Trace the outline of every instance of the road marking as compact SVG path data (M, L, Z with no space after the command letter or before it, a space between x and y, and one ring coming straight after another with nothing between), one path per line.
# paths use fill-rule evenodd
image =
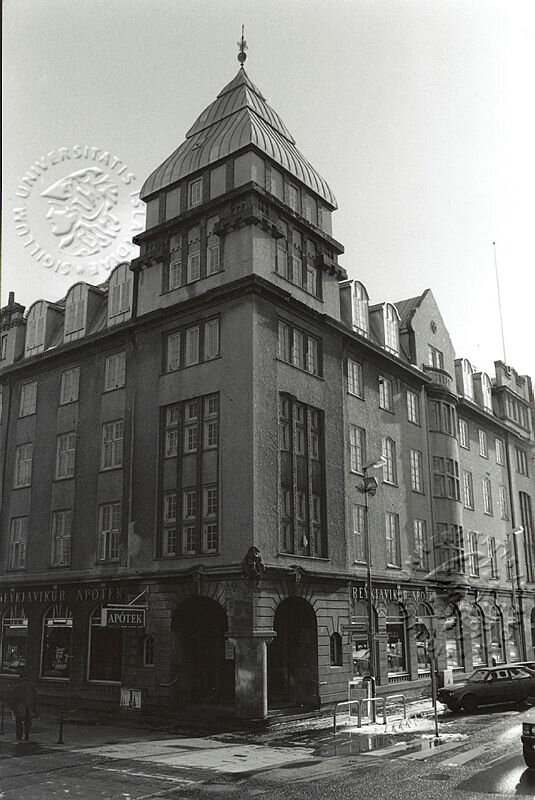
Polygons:
M148 778L152 780L161 780L169 782L187 784L194 784L199 782L183 778L174 777L167 775L151 774L139 772L134 772L124 769L100 766L95 766L94 769L105 771L117 772L128 776Z
M450 759L442 762L444 766L458 766L463 764L492 749L493 745L489 743L477 746L467 751L464 751L454 756Z

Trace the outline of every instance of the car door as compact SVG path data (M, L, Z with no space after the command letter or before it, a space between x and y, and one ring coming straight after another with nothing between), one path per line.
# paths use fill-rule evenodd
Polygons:
M512 681L515 688L515 700L520 701L524 700L530 696L535 696L535 675L530 674L529 670L519 667L511 667L510 670Z
M514 692L513 683L510 677L509 670L504 668L497 668L490 671L485 687L485 699L482 701L489 704L508 702L514 699L513 696Z

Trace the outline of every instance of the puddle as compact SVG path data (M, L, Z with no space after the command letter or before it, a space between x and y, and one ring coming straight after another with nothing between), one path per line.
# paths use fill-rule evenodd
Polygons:
M327 743L322 744L317 750L317 754L323 757L364 754L389 748L388 757L392 758L418 752L427 752L444 743L444 739L424 738L405 741L401 741L396 737L385 735L367 735L360 734L354 735L345 733L336 735Z

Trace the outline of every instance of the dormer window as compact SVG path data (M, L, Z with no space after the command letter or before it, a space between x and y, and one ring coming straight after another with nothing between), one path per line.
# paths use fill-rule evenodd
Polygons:
M65 307L65 337L78 332L85 328L87 304L87 287L82 284L77 284L72 287L67 296Z
M116 317L127 314L130 310L131 306L131 299L132 277L128 264L120 264L114 271L110 277L108 285L109 289L108 302L108 318ZM115 320L116 322L123 321L122 320Z
M474 398L473 381L473 371L472 367L470 363L467 359L463 359L462 366L463 392L465 397L471 400L475 399Z
M364 286L359 282L355 282L354 287L353 310L353 326L362 336L369 336L369 299L368 294Z
M492 412L492 391L491 393L492 386L490 378L487 374L483 373L481 377L481 385L483 404L484 408L488 411Z
M39 301L33 305L28 314L26 331L25 352L26 357L42 352L44 349L45 343L46 323L47 305L45 301Z
M200 178L193 181L189 184L188 191L188 206L191 208L200 205L202 201L202 179Z
M386 349L397 354L399 353L399 340L398 315L395 307L391 304L386 304L384 310L384 326L385 336L384 340Z

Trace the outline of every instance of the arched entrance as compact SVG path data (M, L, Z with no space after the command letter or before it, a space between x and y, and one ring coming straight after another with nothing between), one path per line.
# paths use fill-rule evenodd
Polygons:
M228 628L226 612L217 602L208 598L196 597L184 601L178 608L173 618L172 631L173 662L175 666L176 684L176 696L179 704L228 704L234 702L234 659L232 647L225 643L225 634Z
M316 615L309 603L301 598L289 598L281 602L275 614L273 627L277 635L268 648L268 707L273 708L292 706L319 707L317 628Z

